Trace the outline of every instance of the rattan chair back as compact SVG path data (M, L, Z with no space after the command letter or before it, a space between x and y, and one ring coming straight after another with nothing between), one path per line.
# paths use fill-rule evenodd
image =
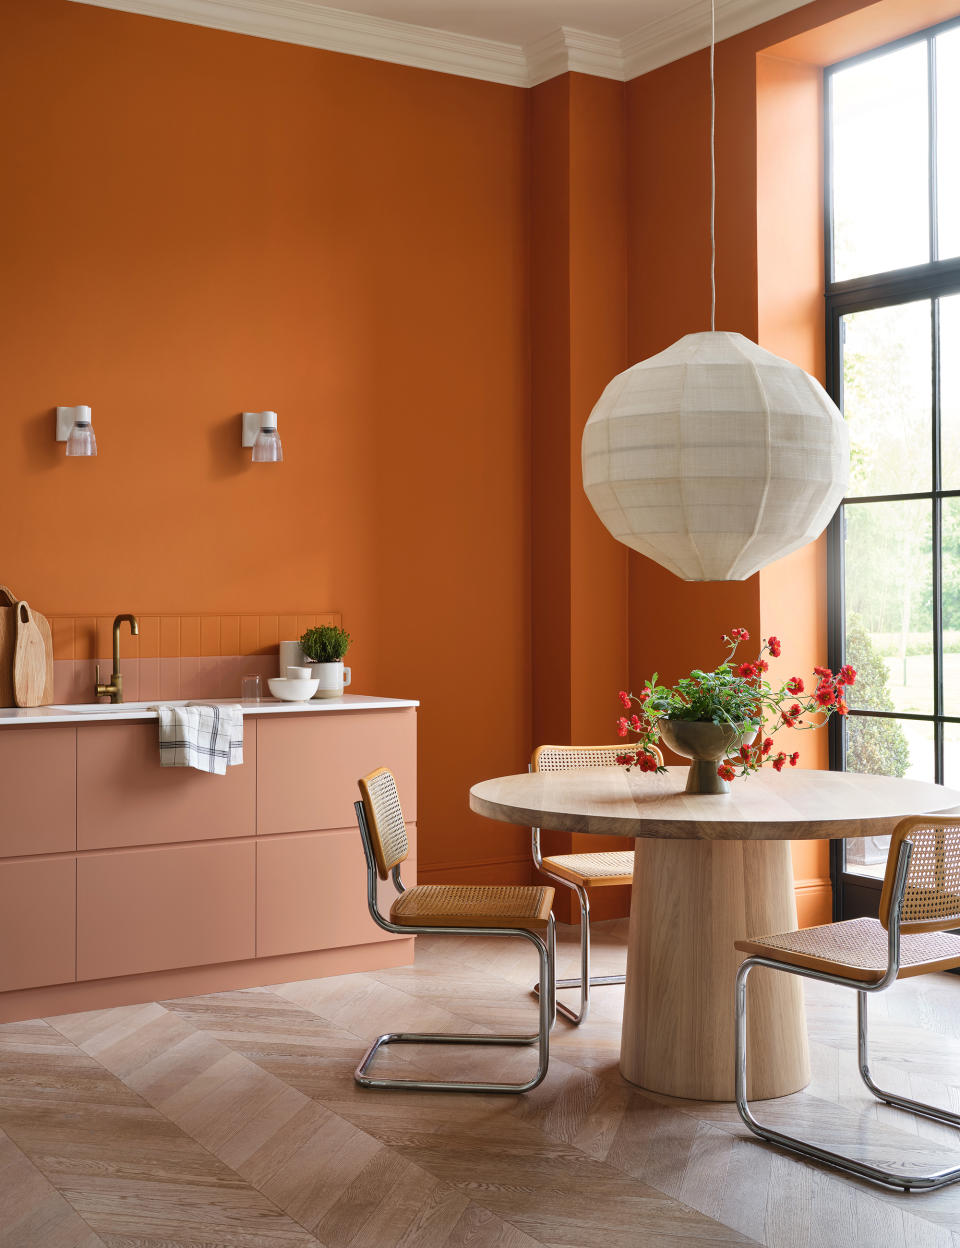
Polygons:
M911 847L910 862L904 885L901 915L901 932L908 933L940 931L960 927L960 813L954 816L914 817L902 820L892 832L880 904L879 919L886 929L892 909L900 900L895 895L895 877L901 846L907 841Z
M385 881L393 869L408 857L409 850L402 810L400 804L394 776L387 767L378 769L358 781L378 874Z
M535 750L532 761L532 771L537 772L550 772L568 770L578 768L595 768L617 766L617 757L624 754L628 748L624 743L619 745L602 746L542 745ZM649 747L659 766L663 766L663 755L657 747Z

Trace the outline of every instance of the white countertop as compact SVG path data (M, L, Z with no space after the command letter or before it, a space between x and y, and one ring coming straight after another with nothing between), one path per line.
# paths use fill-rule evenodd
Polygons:
M419 701L352 694L345 694L339 697L298 702L289 702L268 698L255 702L244 702L239 699L158 700L151 703L135 702L113 706L109 703L72 706L66 705L43 706L34 708L0 708L0 727L36 724L71 724L157 720L157 705L239 705L244 715L307 714L418 707Z

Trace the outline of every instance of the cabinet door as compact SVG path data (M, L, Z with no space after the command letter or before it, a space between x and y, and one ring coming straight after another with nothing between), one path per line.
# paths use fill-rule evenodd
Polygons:
M416 822L416 710L406 708L397 710L318 713L312 716L278 717L258 720L258 833L265 834L356 827L353 802L359 797L357 779L378 767L387 766L394 772L406 820Z
M45 860L13 861L0 863L0 991L6 991L72 982L76 979L76 860L72 856Z
M303 835L263 838L257 844L257 956L265 956L340 947L396 939L375 924L369 914L366 897L366 869L359 835L353 831L328 831ZM411 857L403 872L410 882L415 879L412 857L415 849L415 825L406 825L411 847ZM394 891L392 882L383 891L381 911L387 914Z
M0 858L29 854L68 852L76 849L76 729L68 724L46 727L0 729Z
M77 730L77 836L79 849L143 845L251 835L255 833L256 787L256 727L247 722L244 733L244 764L229 768L221 777L186 768L165 768L160 765L157 723L86 724Z
M248 959L255 956L255 842L247 842L121 850L78 859L77 976L84 980Z

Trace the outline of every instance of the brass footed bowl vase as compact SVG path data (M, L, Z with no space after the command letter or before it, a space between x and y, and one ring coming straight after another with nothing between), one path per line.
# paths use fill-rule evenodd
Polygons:
M696 721L659 719L656 726L664 744L675 753L691 759L685 792L689 794L724 794L729 792L729 784L717 774L718 763L723 759L737 753L741 745L753 743L759 729L755 725L741 730L729 725L719 725L709 721Z

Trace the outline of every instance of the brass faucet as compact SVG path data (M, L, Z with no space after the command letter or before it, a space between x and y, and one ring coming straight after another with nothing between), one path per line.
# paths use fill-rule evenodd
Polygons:
M120 625L124 622L129 623L131 635L138 635L139 627L137 618L131 614L120 614L115 617L113 624L113 670L110 683L106 685L100 683L100 664L96 665L96 680L95 697L109 696L111 703L123 703L123 696L122 675L120 671Z

